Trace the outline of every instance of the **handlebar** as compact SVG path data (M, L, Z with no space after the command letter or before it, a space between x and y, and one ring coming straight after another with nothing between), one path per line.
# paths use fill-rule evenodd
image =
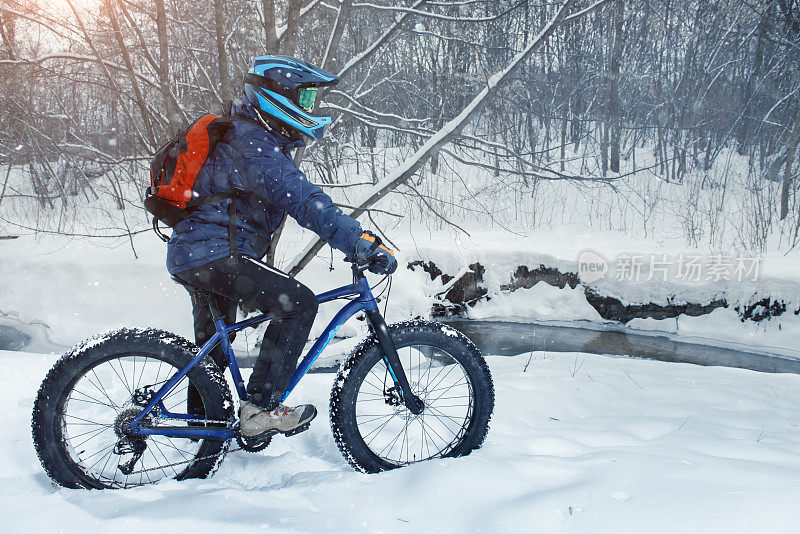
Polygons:
M355 275L359 274L363 276L363 272L369 269L371 262L365 259L364 260L360 260L354 257L345 257L344 261L352 264L351 267L354 274Z

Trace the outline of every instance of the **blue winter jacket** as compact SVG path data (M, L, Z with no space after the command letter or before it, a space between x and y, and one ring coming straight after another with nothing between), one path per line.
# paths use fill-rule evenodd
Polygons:
M291 141L280 134L245 121L235 121L233 126L223 137L197 177L194 189L201 197L229 191L234 187L250 192L266 200L264 204L253 198L237 198L237 252L259 259L266 254L272 235L287 213L301 225L313 231L334 247L351 255L362 230L358 222L343 213L319 187L310 183L294 163L289 153L290 149L304 145L303 141ZM202 205L174 227L168 244L167 267L171 274L197 267L205 263L230 256L229 229L229 198L216 202ZM233 113L255 118L255 113L246 100L239 106L234 106Z

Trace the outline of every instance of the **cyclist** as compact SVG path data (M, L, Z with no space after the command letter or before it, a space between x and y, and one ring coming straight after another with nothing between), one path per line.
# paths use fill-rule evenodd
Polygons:
M240 433L250 438L277 432L292 434L305 429L317 413L314 405L286 406L279 403L294 371L317 312L317 301L311 289L263 261L274 232L287 214L348 256L370 261L372 272L392 274L398 265L393 254L372 232L364 232L357 221L344 214L320 188L309 182L292 160L290 150L304 145L304 137L320 139L331 118L311 114L319 87L337 84L338 77L299 59L280 56L258 56L245 79L243 101L232 105L231 115L238 118L222 139L197 177L195 189L201 196L230 192L233 188L249 193L202 205L176 226L168 244L167 265L169 273L191 286L211 292L229 325L235 320L238 302L274 315L266 331L247 387L248 399L240 405ZM191 289L196 344L201 345L216 332L207 303ZM188 413L203 415L202 402L196 390L189 388ZM219 345L210 355L223 370L227 363Z

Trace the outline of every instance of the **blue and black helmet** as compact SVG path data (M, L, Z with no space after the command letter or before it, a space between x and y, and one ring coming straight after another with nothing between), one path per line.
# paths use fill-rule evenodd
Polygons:
M324 127L332 122L331 117L311 115L319 87L338 84L338 77L306 62L292 57L267 55L255 58L253 66L245 76L245 96L268 124L278 121L280 125L292 132L297 131L316 140L322 138Z

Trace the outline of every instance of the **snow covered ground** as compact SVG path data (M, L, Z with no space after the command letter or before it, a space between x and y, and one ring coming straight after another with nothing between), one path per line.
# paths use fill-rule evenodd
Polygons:
M0 446L0 531L158 532L190 529L201 532L238 527L286 532L725 532L800 532L799 377L569 353L489 357L497 390L497 406L486 446L467 458L435 461L380 475L357 474L343 461L332 440L325 414L304 435L277 439L263 454L232 453L214 478L120 492L89 492L54 489L38 463L30 439L29 416L37 387L57 355L0 352ZM511 293L501 289L518 265L552 267L573 273L582 251L591 250L610 260L625 255L735 254L751 245L751 206L730 195L739 206L711 206L709 213L724 215L723 225L702 221L699 235L686 229L686 200L693 195L712 205L715 193L696 187L698 180L672 185L640 176L625 182L621 199L602 187L547 182L534 195L520 189L519 197L507 198L490 174L463 173L470 188L439 211L470 231L470 237L458 233L404 197L388 197L384 205L402 217L376 217L397 248L401 265L414 260L432 261L452 275L478 260L487 270L484 282L492 298L469 310L471 317L564 323L579 321L607 327L579 290L541 285ZM35 338L28 350L60 351L97 332L123 326L155 326L192 338L188 295L165 274L163 245L148 233L132 237L136 260L126 239L90 241L38 234L3 225L3 234L25 234L18 239L0 241L0 324L15 326ZM745 325L731 307L703 317L659 321L638 319L624 326L691 340L800 357L795 343L800 330L800 251L787 242L788 234L774 230L762 249L760 279L753 283L661 284L651 281L624 284L608 279L595 285L626 303L703 301L725 296L731 302L750 302L765 296L783 298L789 307L782 317ZM420 270L401 270L396 274L387 318L390 322L428 314L443 285ZM330 273L326 248L298 278L317 292L348 283L349 271L337 252ZM305 378L292 400L312 402L324 410L333 376L314 374ZM278 267L285 267L311 236L290 223L281 242ZM66 230L104 234L120 224L108 224L76 203L77 221ZM328 357L346 352L364 333L364 323L353 320L339 332L348 339L331 346ZM435 196L463 177L457 171L420 184L421 192ZM22 203L9 219L39 222L40 209ZM236 351L252 353L258 332L237 337ZM311 336L316 336L338 307L323 305ZM147 228L143 218L134 216L133 229ZM651 196L652 183L665 191ZM343 189L336 198L351 203Z
M56 356L0 351L0 399L6 408L0 411L0 523L4 532L208 532L238 528L279 532L450 532L705 533L800 532L800 376L575 354L540 353L488 358L495 380L498 401L485 447L464 458L433 461L382 474L367 475L354 472L342 459L332 440L325 413L332 374L307 375L292 400L313 402L324 411L309 431L291 438L278 438L262 454L231 453L213 478L121 491L91 492L53 488L37 461L30 438L29 418L36 389Z

